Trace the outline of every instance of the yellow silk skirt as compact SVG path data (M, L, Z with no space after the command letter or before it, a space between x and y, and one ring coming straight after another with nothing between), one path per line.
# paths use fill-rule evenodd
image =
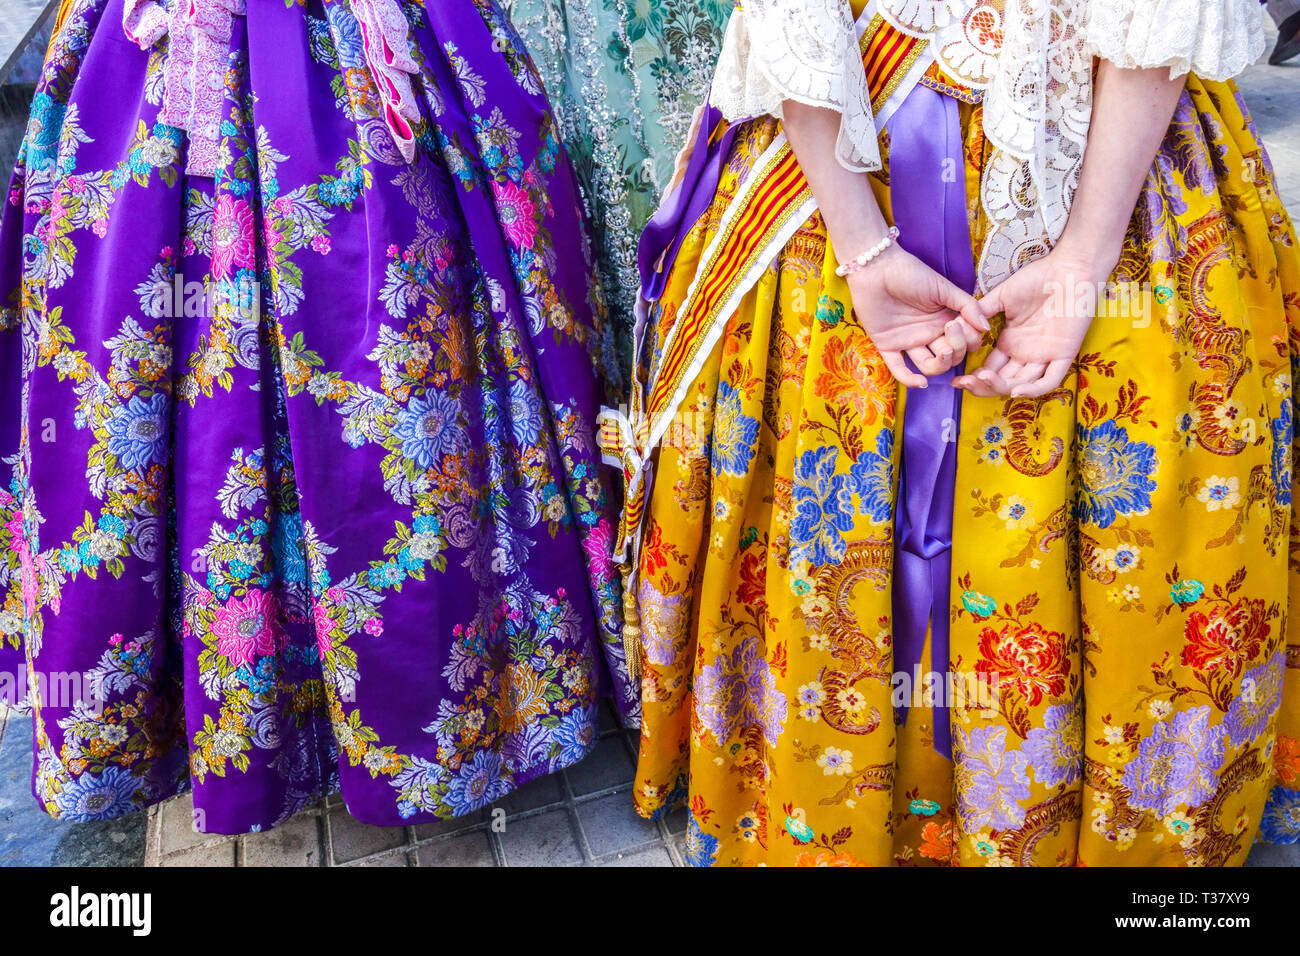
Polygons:
M675 428L658 450L634 584L644 644L643 719L635 802L646 817L687 806L686 857L697 865L1240 865L1256 839L1300 840L1300 642L1287 614L1297 580L1292 508L1293 357L1300 354L1300 253L1264 152L1234 85L1191 79L1138 203L1115 280L1131 301L1103 305L1064 386L1042 399L965 398L959 427L949 660L899 678L892 663L891 600L897 453L904 399L858 322L817 214L806 222L744 298L688 392ZM738 133L713 205L686 240L655 313L642 369L651 369L725 208L779 124L756 119ZM986 154L977 106L962 106L968 196L975 197ZM932 748L933 694L949 702L954 761ZM969 204L973 248L985 230L978 202ZM872 179L888 210L888 167ZM899 693L912 705L904 724L894 717Z

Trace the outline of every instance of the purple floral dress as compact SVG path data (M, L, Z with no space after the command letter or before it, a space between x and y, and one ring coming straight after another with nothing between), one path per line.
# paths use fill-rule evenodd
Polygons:
M618 649L621 597L611 558L611 502L593 431L611 357L574 179L531 62L495 0L185 0L78 0L54 37L0 231L0 546L0 672L12 674L36 722L34 794L50 814L77 821L117 816L192 786L199 828L218 833L271 827L335 788L359 820L384 825L452 817L486 805L527 780L581 760L596 742L598 699L612 692L630 722L637 704Z

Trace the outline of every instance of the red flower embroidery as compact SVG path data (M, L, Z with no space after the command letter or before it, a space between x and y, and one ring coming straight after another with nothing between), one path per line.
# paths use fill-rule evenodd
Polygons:
M1259 658L1270 629L1265 619L1265 605L1262 599L1242 599L1232 606L1213 608L1210 615L1200 611L1193 611L1188 617L1185 629L1186 642L1180 658L1183 665L1205 671L1220 669L1227 670L1235 677L1241 674L1244 664Z
M983 659L976 662L976 670L980 675L999 682L998 686L1014 688L1031 707L1040 704L1044 696L1058 697L1064 693L1066 679L1070 671L1070 662L1066 656L1062 634L1046 630L1036 622L1021 626L1005 624L999 632L987 626L980 633L979 648Z
M740 567L740 582L737 589L737 598L743 604L753 607L760 614L765 606L766 574L767 566L765 560L760 559L759 555L750 552L742 559Z

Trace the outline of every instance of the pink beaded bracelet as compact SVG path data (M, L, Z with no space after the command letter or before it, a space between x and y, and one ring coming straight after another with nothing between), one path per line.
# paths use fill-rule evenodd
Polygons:
M874 246L855 258L839 266L836 270L837 275L843 277L864 268L872 261L878 257L898 239L900 232L897 226L891 226L886 235Z

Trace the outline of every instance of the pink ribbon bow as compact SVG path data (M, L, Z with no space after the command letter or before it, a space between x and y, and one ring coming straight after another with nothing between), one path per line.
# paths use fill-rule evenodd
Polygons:
M175 0L169 12L155 0L126 0L122 22L126 35L142 49L148 49L164 35L170 37L164 76L165 87L160 121L187 132L190 140L186 174L197 176L215 176L222 109L225 93L225 71L233 29L233 17L245 13L245 0Z

